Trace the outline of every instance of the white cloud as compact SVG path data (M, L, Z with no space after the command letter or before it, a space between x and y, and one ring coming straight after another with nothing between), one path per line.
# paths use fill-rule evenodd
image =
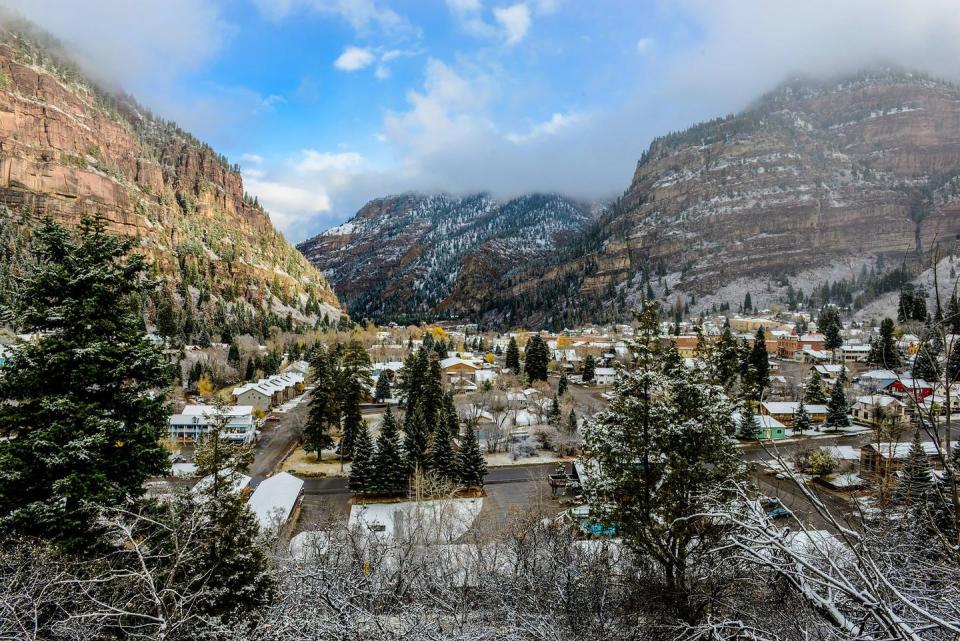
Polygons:
M482 11L483 6L481 0L446 0L446 3L451 12L463 14Z
M113 87L136 92L139 96L150 92L150 88L162 94L167 84L184 74L202 67L220 52L236 29L221 14L217 4L211 0L100 0L84 2L73 0L4 0L3 5L44 28L58 38L91 76Z
M296 171L303 173L311 173L352 170L360 168L364 160L361 154L354 152L331 153L310 149L302 150L302 157L296 165Z
M520 42L525 38L529 31L531 24L530 9L524 4L520 3L508 7L496 8L492 11L496 20L503 28L507 45L514 45Z
M373 0L252 0L263 16L274 21L284 20L297 11L306 11L339 17L347 22L358 32L366 32L374 28L387 32L411 32L416 30L407 19L384 4Z
M656 41L650 37L641 37L636 43L636 50L640 53L646 53L652 50L655 45Z
M541 138L553 135L578 123L583 122L583 117L577 114L563 114L558 112L553 114L549 120L534 126L527 132L522 134L512 133L505 134L505 138L511 142L517 144L523 144Z
M254 153L245 153L241 155L241 161L248 163L252 165L261 165L265 159L262 156Z
M355 71L371 65L377 58L370 49L353 46L347 46L334 63L335 67L343 71Z

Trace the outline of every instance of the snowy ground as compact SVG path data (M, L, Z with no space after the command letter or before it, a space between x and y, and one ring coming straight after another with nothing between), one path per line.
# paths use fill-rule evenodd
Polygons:
M292 411L304 401L305 393L284 403L273 410L274 413L285 414Z
M408 501L393 503L356 504L352 506L348 526L362 528L388 538L403 535L414 534L425 543L452 543L464 535L479 515L483 505L483 498L468 498L464 499L444 499L425 501Z

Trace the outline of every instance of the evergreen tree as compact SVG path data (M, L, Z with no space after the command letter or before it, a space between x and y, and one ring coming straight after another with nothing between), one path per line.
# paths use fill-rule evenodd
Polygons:
M442 415L441 427L447 431L452 439L457 439L460 435L460 421L456 408L452 391L448 391L444 396Z
M695 549L706 550L722 538L724 527L695 517L709 511L708 501L733 499L733 481L744 477L744 467L730 439L736 429L731 418L733 407L721 387L707 383L701 370L682 369L670 377L660 371L653 353L658 327L656 306L646 303L638 316L640 328L634 350L637 366L633 371L625 371L619 378L609 406L586 425L586 446L597 464L585 490L594 522L614 525L627 546L658 567L664 581L663 589L681 610L692 588L690 568L697 559Z
M562 415L557 395L552 400L550 409L548 413L548 423L552 426L559 428L562 421Z
M721 385L729 391L736 381L739 369L739 356L737 342L733 335L728 321L725 321L721 335L716 344L711 360L714 383Z
M938 346L940 342L934 339L936 335L932 331L928 324L924 339L919 348L914 358L912 370L912 376L917 379L922 379L932 383L936 383L941 380L942 373L939 361L941 351Z
M924 505L929 501L931 492L933 488L933 480L930 465L921 440L919 428L915 433L912 441L907 460L901 468L902 477L894 494L894 499L901 503L914 506Z
M442 421L442 410L444 402L444 396L442 380L442 373L438 358L431 358L420 401L427 427L430 432L434 432Z
M947 316L945 319L946 327L950 333L956 334L960 334L960 303L955 292L951 294L951 295L948 305L948 311Z
M525 371L529 383L539 380L546 381L548 375L549 353L547 345L539 335L534 335L527 344L525 354Z
M594 380L595 370L595 360L593 356L588 354L585 358L584 361L582 373L582 380L585 382L590 382Z
M361 391L358 385L354 385L349 396L344 399L342 432L339 447L339 451L341 456L349 458L353 458L356 439L361 430L365 429L360 407L360 399Z
M879 337L872 342L870 352L868 356L868 362L888 369L896 369L902 366L902 359L896 345L896 339L894 335L894 324L891 318L885 318L881 323Z
M960 340L954 339L946 365L946 369L947 381L951 383L960 380Z
M411 468L419 467L425 469L427 461L427 450L429 439L429 431L422 408L418 406L412 410L408 408L404 421L404 448L407 456L407 460Z
M519 349L516 341L514 337L511 337L506 351L505 360L505 366L512 372L516 374L520 372L520 368Z
M575 412L572 408L569 414L567 420L566 428L568 433L575 434L578 428L579 421Z
M844 379L841 375L836 381L833 387L831 395L827 405L827 417L826 424L835 430L835 431L842 427L849 427L850 423L849 415L849 407L844 388Z
M827 306L821 313L817 321L818 328L823 332L825 339L824 345L826 349L832 351L840 348L843 343L841 332L843 328L838 309L834 306Z
M457 461L453 450L449 429L435 429L428 454L428 468L441 478L450 481L456 481L458 477Z
M128 499L142 497L145 479L163 473L169 466L168 455L158 440L167 434L166 391L172 379L172 369L161 348L148 340L139 304L153 285L146 280L147 268L142 255L128 254L135 241L106 234L104 221L83 218L75 238L63 227L47 219L34 233L31 266L22 277L12 310L21 331L34 333L36 337L15 347L0 370L0 434L11 437L0 441L0 527L89 549L98 507L121 505Z
M818 370L812 369L804 390L803 399L804 403L814 405L821 405L827 403L827 396L823 380Z
M483 487L486 471L486 463L482 455L473 420L467 420L461 440L461 446L457 456L458 477L460 482L467 487Z
M320 346L314 354L312 365L314 372L314 389L311 394L311 398L308 415L304 427L304 449L309 452L314 452L319 460L323 448L332 448L334 444L331 432L335 429L340 427L340 410L336 397L336 389L330 356L324 347Z
M759 438L760 431L760 426L757 417L746 402L740 412L740 419L737 426L738 434L738 438L745 440L753 440Z
M558 383L558 395L563 396L567 392L568 388L568 381L567 377L564 372L560 377Z
M746 312L752 310L752 300L751 295L748 291L745 295L743 303L743 310Z
M360 426L357 428L352 450L352 461L349 476L349 488L351 492L364 494L370 492L374 486L374 455L370 435L365 422L361 422Z
M766 346L765 332L762 326L757 330L753 344L748 355L747 370L748 374L745 378L747 390L745 390L751 399L756 400L760 399L764 390L769 386L769 361Z
M404 494L408 491L409 477L409 467L403 456L397 422L389 406L383 418L374 456L371 490L372 493L386 495L399 495Z
M810 431L812 427L812 422L810 417L805 408L805 403L803 398L801 398L794 416L793 423L793 430L801 435L806 431Z
M386 370L382 370L379 375L376 384L375 395L378 401L382 402L391 398L391 390L389 377Z

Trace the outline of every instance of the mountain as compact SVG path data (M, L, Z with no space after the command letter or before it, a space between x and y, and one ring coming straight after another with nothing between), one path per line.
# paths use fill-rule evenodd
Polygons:
M86 215L105 217L111 231L133 236L165 283L149 306L149 313L171 332L197 338L226 332L264 335L271 325L315 324L324 315L335 321L341 313L339 302L323 277L281 236L257 201L245 193L238 167L172 123L155 117L129 97L108 92L84 76L54 41L30 25L7 16L0 28L0 241L5 251L0 263L0 289L6 297L22 269L31 226L47 215L71 225Z
M551 268L514 274L514 286L491 299L479 312L482 318L516 324L522 318L556 327L588 321L625 320L641 298L653 296L680 313L739 306L748 291L756 308L780 303L783 307L816 309L828 302L859 309L928 267L934 249L946 256L955 254L960 233L960 88L919 74L884 70L833 81L797 80L783 85L743 111L655 139L639 161L629 188Z
M441 314L474 314L497 289L513 286L512 276L549 262L563 253L571 238L578 237L592 220L591 206L562 196L535 194L500 202L483 193L466 196L404 194L370 201L352 219L297 246L304 255L325 274L354 317L402 320Z

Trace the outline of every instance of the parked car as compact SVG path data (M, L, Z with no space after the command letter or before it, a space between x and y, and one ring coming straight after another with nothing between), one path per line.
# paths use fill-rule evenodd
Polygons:
M776 508L768 513L768 517L775 520L785 518L790 516L791 514L789 510L782 506Z

